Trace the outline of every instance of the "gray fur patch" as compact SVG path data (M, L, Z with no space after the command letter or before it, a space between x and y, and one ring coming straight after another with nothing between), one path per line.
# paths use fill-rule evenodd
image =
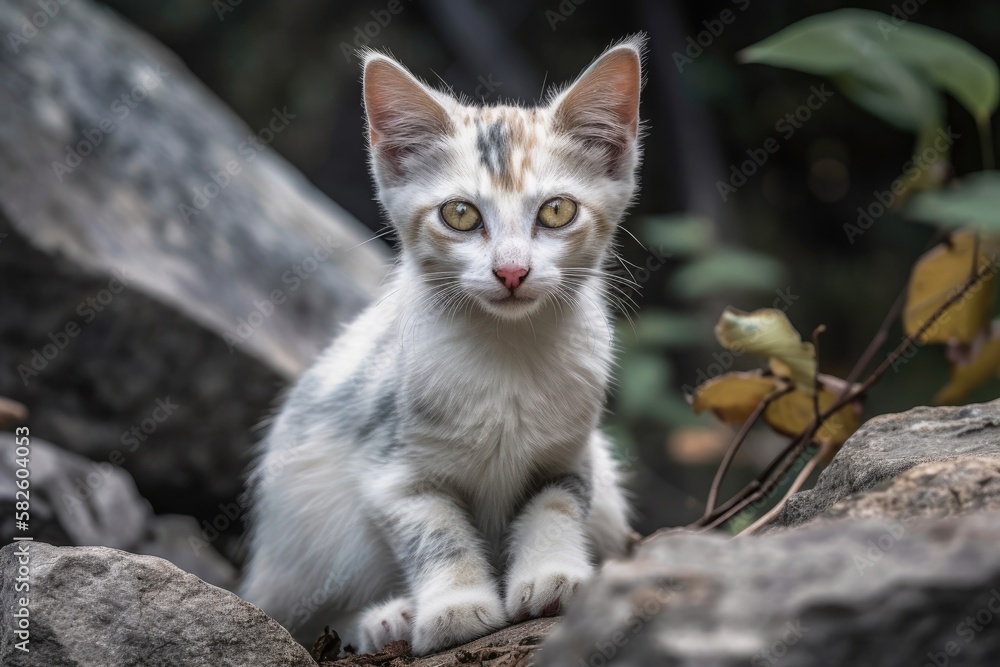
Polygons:
M510 133L503 120L499 119L487 126L477 123L477 147L480 162L493 178L500 179L509 179L511 144Z
M398 419L397 406L397 393L393 389L379 396L375 403L374 407L365 421L358 430L358 436L359 440L364 441L368 439L380 425L388 425L393 426Z
M589 479L580 474L572 473L568 473L557 477L548 482L544 488L558 488L565 491L577 501L585 516L589 513L593 491L592 485Z

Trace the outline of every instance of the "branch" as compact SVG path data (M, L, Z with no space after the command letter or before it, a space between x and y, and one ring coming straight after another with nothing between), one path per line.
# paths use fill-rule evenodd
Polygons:
M706 508L701 520L705 520L711 515L715 505L722 482L738 451L752 427L771 402L792 391L794 387L790 385L781 389L777 389L764 398L746 420L730 445L721 462L712 483L706 503Z
M850 382L835 402L816 416L810 426L794 440L770 463L766 469L724 505L714 510L707 509L705 515L688 527L707 530L718 526L727 521L753 502L765 497L773 490L812 440L815 434L831 415L863 396L876 384L909 347L919 340L928 329L935 324L946 311L961 300L969 290L993 272L994 265L990 263L974 273L952 296L945 300L923 324L912 334L906 336L871 374L859 385ZM878 341L887 334L889 327L902 307L902 298L898 300L866 351L879 348L884 341ZM856 368L863 368L860 362Z
M804 484L817 466L822 456L822 451L815 454L807 463L800 472L780 501L763 516L739 533L737 536L750 535L769 523L780 514L789 498L797 492Z

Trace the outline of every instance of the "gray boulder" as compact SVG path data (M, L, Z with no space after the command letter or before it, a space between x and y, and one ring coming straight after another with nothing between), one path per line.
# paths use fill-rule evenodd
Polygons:
M1000 511L1000 456L980 459L955 459L918 464L896 478L878 485L870 491L854 494L839 501L817 516L813 521L874 518L884 520L922 518L934 518L988 511Z
M56 547L38 542L7 545L0 552L0 568L5 574L0 584L0 664L11 667L31 666L60 667L246 667L250 665L293 667L316 667L311 657L283 628L257 608L226 591L206 583L159 558L135 555L104 547ZM30 598L28 626L30 654L15 647L23 638L15 633L20 597ZM21 549L28 549L29 591L15 591L16 577L5 575L18 572Z
M694 667L723 666L842 667L846 665L996 665L1000 657L1000 514L992 513L933 521L874 522L827 522L783 533L731 540L719 535L662 534L641 545L632 560L610 563L576 600L567 616L538 651L538 667L685 665Z
M871 490L895 478L917 465L928 462L1000 457L1000 400L988 403L955 407L919 407L902 413L877 416L866 422L845 444L838 454L820 476L814 488L794 495L771 526L775 528L797 526L820 516L824 511L850 496Z
M755 536L731 539L721 535L664 531L648 538L630 560L609 563L574 603L565 619L538 651L539 666L631 665L752 666L931 665L1000 665L1000 401L956 408L921 408L871 419L843 447L812 490L794 495L779 520L780 527Z
M33 433L100 462L125 451L125 466L158 510L199 515L237 496L253 439L252 429L268 412L279 388L297 375L347 320L372 299L388 265L386 249L362 224L329 200L270 148L272 140L295 123L296 110L277 105L265 127L249 128L200 83L174 55L105 8L87 0L51 3L56 15L35 26L41 7L33 0L0 2L0 110L0 332L0 393L29 406ZM165 412L165 401L178 407Z
M108 462L96 463L38 438L30 438L30 532L18 532L15 523L15 486L17 465L13 456L0 457L0 541L7 543L19 535L30 535L40 541L59 546L107 546L136 553L159 556L215 585L228 588L236 582L236 569L207 542L197 521L193 517L174 515L155 515L148 501L141 496L128 472ZM14 452L14 434L0 432L0 451Z

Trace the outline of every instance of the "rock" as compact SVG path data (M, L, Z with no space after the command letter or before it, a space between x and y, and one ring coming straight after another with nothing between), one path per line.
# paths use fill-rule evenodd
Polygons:
M1000 510L1000 456L980 459L956 459L919 464L894 479L876 486L871 490L846 497L817 516L813 521L844 519L907 519L917 517L934 518L978 512Z
M772 524L772 528L784 528L800 525L822 515L824 511L851 495L868 491L922 463L1000 456L1000 400L988 403L956 407L918 407L906 412L875 417L864 424L846 443L830 464L822 473L813 489L795 494Z
M15 524L15 473L18 467L13 456L0 457L0 541L7 544L17 535L30 535L37 540L54 545L103 546L162 557L213 584L228 588L236 583L236 569L203 539L200 526L194 518L181 516L155 516L148 502L139 493L131 477L122 469L107 462L98 464L37 438L30 438L30 530L26 533L17 531ZM14 435L0 432L0 451L14 452Z
M176 667L245 667L249 665L316 667L311 657L279 624L234 594L208 584L161 559L100 547L57 547L34 541L27 544L30 573L30 591L14 591L14 577L5 576L0 583L0 608L3 612L0 663L13 667L44 665L48 667ZM29 596L30 655L16 649L12 613L19 608L18 597ZM0 549L0 568L5 573L18 571L17 551L22 545L12 544Z
M717 534L663 533L640 545L634 559L610 563L586 589L538 652L535 664L541 667L684 665L696 666L777 665L784 667L863 665L988 665L1000 662L1000 512L929 521L908 520L904 522L854 521L824 522L792 531L732 540Z
M277 106L268 128L249 128L219 102L172 54L104 7L85 0L57 4L58 14L36 29L29 19L40 10L35 0L0 2L0 109L0 285L0 393L28 406L32 433L102 462L118 450L142 492L161 511L197 515L237 496L253 439L251 429L268 413L278 388L298 374L344 322L370 301L386 271L388 253L366 228L322 194L266 145L295 119L296 110ZM167 414L164 402L179 406Z

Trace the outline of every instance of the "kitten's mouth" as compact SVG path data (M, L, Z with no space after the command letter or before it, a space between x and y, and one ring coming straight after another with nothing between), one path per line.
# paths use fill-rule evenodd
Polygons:
M506 296L497 298L493 297L484 298L482 302L483 307L489 312L504 319L516 319L527 316L536 309L541 300L538 296L530 296L511 293Z
M502 306L521 305L526 305L535 301L535 297L518 296L516 293L512 293L506 296L496 299L490 299L494 303Z

